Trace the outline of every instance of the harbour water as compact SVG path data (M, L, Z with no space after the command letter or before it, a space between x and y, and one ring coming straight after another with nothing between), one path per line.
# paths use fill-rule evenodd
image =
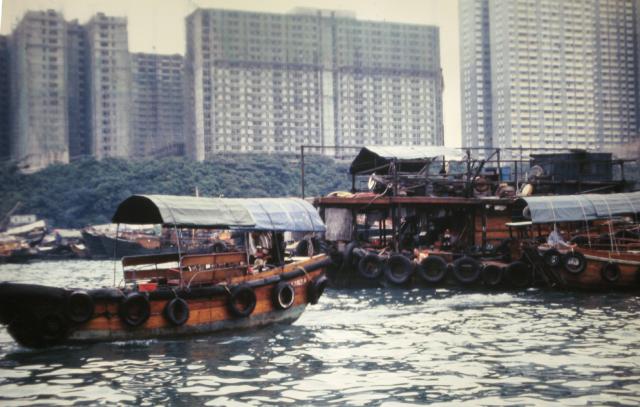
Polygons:
M588 405L640 405L640 298L632 294L589 294L550 292L535 290L503 293L458 291L442 289L368 289L364 290L329 290L318 305L310 306L296 323L257 330L196 337L182 340L159 340L100 344L29 351L16 345L3 327L0 331L0 405L132 404L141 405L410 405L427 403L459 405ZM113 284L114 262L68 261L0 266L0 281L15 281L76 287L93 287Z

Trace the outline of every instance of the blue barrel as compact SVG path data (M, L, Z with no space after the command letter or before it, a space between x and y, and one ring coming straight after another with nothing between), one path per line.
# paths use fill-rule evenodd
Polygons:
M509 166L505 166L500 168L500 180L503 181L510 181L511 179L511 169Z

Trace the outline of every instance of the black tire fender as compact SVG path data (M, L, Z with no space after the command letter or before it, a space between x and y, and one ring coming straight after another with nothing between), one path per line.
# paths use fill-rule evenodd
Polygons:
M427 283L433 284L440 283L446 277L447 269L447 262L440 256L431 255L424 259L423 259L419 266L417 271L420 278Z
M562 264L565 270L571 274L577 275L583 272L586 268L587 263L586 259L583 254L577 251L569 251L562 256Z
M212 246L212 252L215 253L220 253L227 252L228 250L227 244L221 241L217 241L219 242L215 242Z
M313 305L317 304L320 298L323 294L328 284L328 280L326 276L322 275L313 280L308 286L307 291L307 299L309 303Z
M390 256L384 269L385 276L388 281L394 284L401 285L406 283L411 277L414 271L414 265L408 258L400 254L395 254Z
M257 301L255 293L248 285L238 285L231 290L231 294L228 303L229 310L234 316L242 318L247 317L254 311Z
M503 275L503 269L499 266L494 264L485 265L482 269L481 275L484 285L491 287L495 287L499 285L502 281Z
M621 272L620 268L618 264L612 262L608 262L602 266L600 271L602 279L610 283L614 283L618 281L621 276Z
M52 313L44 316L39 320L39 330L46 345L56 344L66 337L68 332L68 326L66 321L62 314L56 313Z
M460 283L465 284L471 284L475 282L479 279L481 271L481 265L476 259L467 256L463 256L453 262L453 273L455 277Z
M343 254L343 268L350 267L357 267L359 259L355 256L354 249L358 248L358 243L354 241L347 243L344 249Z
M384 267L385 267L383 259L375 253L368 253L359 261L358 266L358 272L364 277L368 279L377 279L384 271Z
M274 287L273 292L273 298L272 298L274 305L277 309L284 310L290 308L293 304L295 300L295 289L289 283L285 281L281 281Z
M505 272L506 277L510 284L518 288L526 288L532 285L533 281L533 271L530 266L525 263L521 261L516 261L511 263L506 267Z
M188 320L190 315L189 305L184 299L176 297L167 302L163 310L163 315L172 325L177 326L181 326L185 324Z
M562 266L562 256L559 251L554 248L552 248L543 253L543 258L544 262L548 267L555 268Z
M93 298L85 291L78 290L71 293L67 299L66 308L66 315L69 320L74 323L81 324L88 322L93 315L95 307Z
M148 298L144 295L137 292L128 294L119 305L118 314L121 320L127 325L131 327L136 327L145 323L150 318L150 304Z

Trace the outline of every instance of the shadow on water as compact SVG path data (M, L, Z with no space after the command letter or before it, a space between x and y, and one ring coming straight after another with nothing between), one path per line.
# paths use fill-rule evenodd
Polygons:
M294 325L273 325L262 329L181 339L108 343L33 351L16 346L3 328L0 332L0 404L5 405L46 404L132 404L285 405L314 404L363 405L388 403L433 403L506 405L559 403L563 405L606 404L636 405L640 403L640 346L639 297L627 294L587 294L532 290L513 292L463 291L440 289L389 289L329 290L318 305L309 307ZM44 274L45 284L60 285L63 274L48 270ZM88 273L97 282L108 281L111 270L94 270ZM27 270L22 281L38 274L37 270ZM97 267L77 263L74 267ZM0 280L6 271L0 268Z

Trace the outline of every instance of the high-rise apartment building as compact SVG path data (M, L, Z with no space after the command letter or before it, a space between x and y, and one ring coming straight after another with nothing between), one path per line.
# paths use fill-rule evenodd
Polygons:
M278 14L199 9L187 17L186 79L187 83L187 151L200 160L222 151L253 152L296 152L302 144L345 146L371 144L415 145L422 144L443 144L442 115L442 80L440 66L438 28L430 26L361 21L352 15L330 11L300 10L290 14Z
M67 98L68 112L69 152L71 160L90 155L91 151L91 113L90 96L91 92L89 78L89 58L86 29L75 20L66 24L66 51L68 100Z
M107 157L128 157L131 152L131 66L128 45L127 22L126 18L107 16L99 12L86 25L86 29L89 64L89 81L91 88L90 105L91 131L90 142L92 155L99 159Z
M491 53L489 31L489 0L460 0L459 4L461 93L462 145L468 147L481 148L492 148L492 122L491 73ZM478 151L484 153L483 149Z
M65 22L59 12L50 11L28 11L12 33L10 49L11 105L12 132L11 143L11 158L26 171L35 171L55 162L69 162L67 102L67 75L65 41Z
M9 52L9 38L6 36L0 36L0 160L6 160L10 158L10 133L10 99Z
M481 111L486 124L487 114L491 117L493 147L522 147L542 150L549 147L606 150L616 149L638 138L638 75L637 0L590 0L563 2L550 0L460 0L461 19L466 19L472 24L461 24L463 112L467 104L478 112L477 116L463 114L463 140L468 146L480 145L480 134L477 130ZM485 50L490 56L492 106L489 112L478 94L474 100L473 89L486 82ZM482 44L483 52L473 52L468 43L472 38ZM465 47L472 57L464 58Z
M132 126L133 156L140 157L147 157L166 154L172 151L184 150L184 58L180 55L164 55L141 53L135 53L131 55L132 73Z

